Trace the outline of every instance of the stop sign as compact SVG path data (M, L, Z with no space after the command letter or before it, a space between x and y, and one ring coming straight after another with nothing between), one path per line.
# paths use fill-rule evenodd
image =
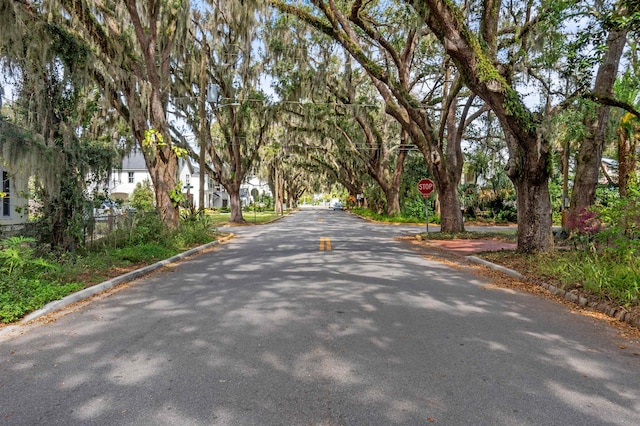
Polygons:
M434 184L432 180L428 179L424 178L426 179L421 179L418 184L418 189L424 197L428 197L430 194L434 189Z

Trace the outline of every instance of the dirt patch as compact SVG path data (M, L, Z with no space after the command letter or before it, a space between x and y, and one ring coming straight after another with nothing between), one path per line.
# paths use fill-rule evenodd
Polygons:
M436 244L438 246L463 255L469 255L474 253L483 252L513 250L517 248L516 244L507 242L497 239L488 240L458 239L454 239L450 240L441 240L437 241L425 240L426 243Z

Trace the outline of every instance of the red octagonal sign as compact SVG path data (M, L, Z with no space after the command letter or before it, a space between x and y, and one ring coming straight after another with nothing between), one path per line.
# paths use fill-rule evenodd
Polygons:
M426 179L421 179L418 184L418 189L424 197L428 197L430 194L434 189L434 183L432 180L428 179L424 178Z

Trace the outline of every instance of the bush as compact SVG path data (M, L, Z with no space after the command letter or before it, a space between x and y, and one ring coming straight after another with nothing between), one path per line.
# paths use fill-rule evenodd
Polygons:
M541 272L558 280L565 286L580 286L590 293L600 298L614 301L622 305L637 305L640 292L640 261L637 257L630 259L626 262L621 263L617 257L609 252L600 253L596 251L572 250L574 251L556 253L553 257L537 263Z
M406 200L403 206L402 212L403 216L412 217L418 219L425 221L425 204L423 199L412 199ZM431 214L431 208L430 211Z
M640 193L636 187L630 189L628 198L608 198L605 205L596 207L569 218L569 225L575 229L570 237L577 249L568 253L561 253L548 262L542 262L542 266L549 270L549 274L559 277L566 284L579 283L587 290L603 298L609 299L624 305L637 305L640 293L640 233Z
M212 220L210 216L205 214L203 210L198 210L192 209L184 212L181 216L181 223L179 228L176 233L171 237L176 247L185 248L195 245L207 243L213 239L215 234L215 230L212 225Z
M36 241L32 238L19 236L8 238L0 241L0 272L8 281L16 277L35 277L47 270L54 270L56 266L48 262L43 258L35 256L35 250L32 246Z
M138 210L144 211L148 211L153 210L154 206L155 197L153 189L149 180L146 180L142 183L138 182L131 196L130 203L132 207Z
M424 213L422 219L413 217L403 216L395 216L391 217L384 214L377 213L369 209L365 208L354 207L350 209L354 214L364 217L369 218L373 220L382 222L405 223L419 223L424 222Z
M99 240L99 244L93 246L93 250L81 255L77 253L67 253L58 257L58 266L36 255L33 238L15 237L0 241L0 322L11 322L19 319L29 312L39 308L51 301L59 299L75 291L113 276L116 268L142 263L149 263L168 258L187 248L212 241L215 236L215 230L211 225L211 218L201 212L186 211L178 229L170 233L157 212L153 211L139 211L135 216L127 217L128 225L115 230L113 234ZM69 281L83 280L84 284Z

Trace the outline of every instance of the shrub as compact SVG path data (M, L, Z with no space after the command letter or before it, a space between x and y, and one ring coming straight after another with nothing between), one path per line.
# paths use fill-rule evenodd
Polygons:
M136 213L131 232L130 244L139 244L151 242L159 243L167 240L168 236L167 228L165 224L162 220L159 211L153 210Z
M197 244L203 244L212 240L216 230L212 227L212 218L208 215L204 214L204 211L192 209L184 212L181 218L181 223L179 228L176 233L172 236L173 241L176 246L182 248L188 247Z
M631 188L626 198L610 198L605 205L586 210L568 219L568 224L575 229L570 237L579 249L569 253L563 253L548 262L542 262L542 266L549 269L551 275L561 278L567 284L579 283L588 291L621 304L636 305L640 294L640 225L640 194L637 188Z
M31 277L39 274L46 270L54 270L56 266L48 262L43 258L35 256L35 250L32 246L36 241L32 238L17 236L5 239L0 242L0 272L6 278L10 279L13 277L22 276Z
M58 299L83 287L79 284L67 284L63 285L47 279L46 272L52 272L58 269L55 265L36 255L33 247L34 239L22 237L11 237L0 242L0 322L10 322L18 319L28 312L41 307L49 301Z
M130 202L132 207L138 210L146 211L153 210L154 206L155 197L153 189L149 180L145 180L143 183L138 182L131 196Z
M413 217L414 218L424 220L425 218L425 203L423 199L414 198L406 200L403 206L402 212L403 216Z

